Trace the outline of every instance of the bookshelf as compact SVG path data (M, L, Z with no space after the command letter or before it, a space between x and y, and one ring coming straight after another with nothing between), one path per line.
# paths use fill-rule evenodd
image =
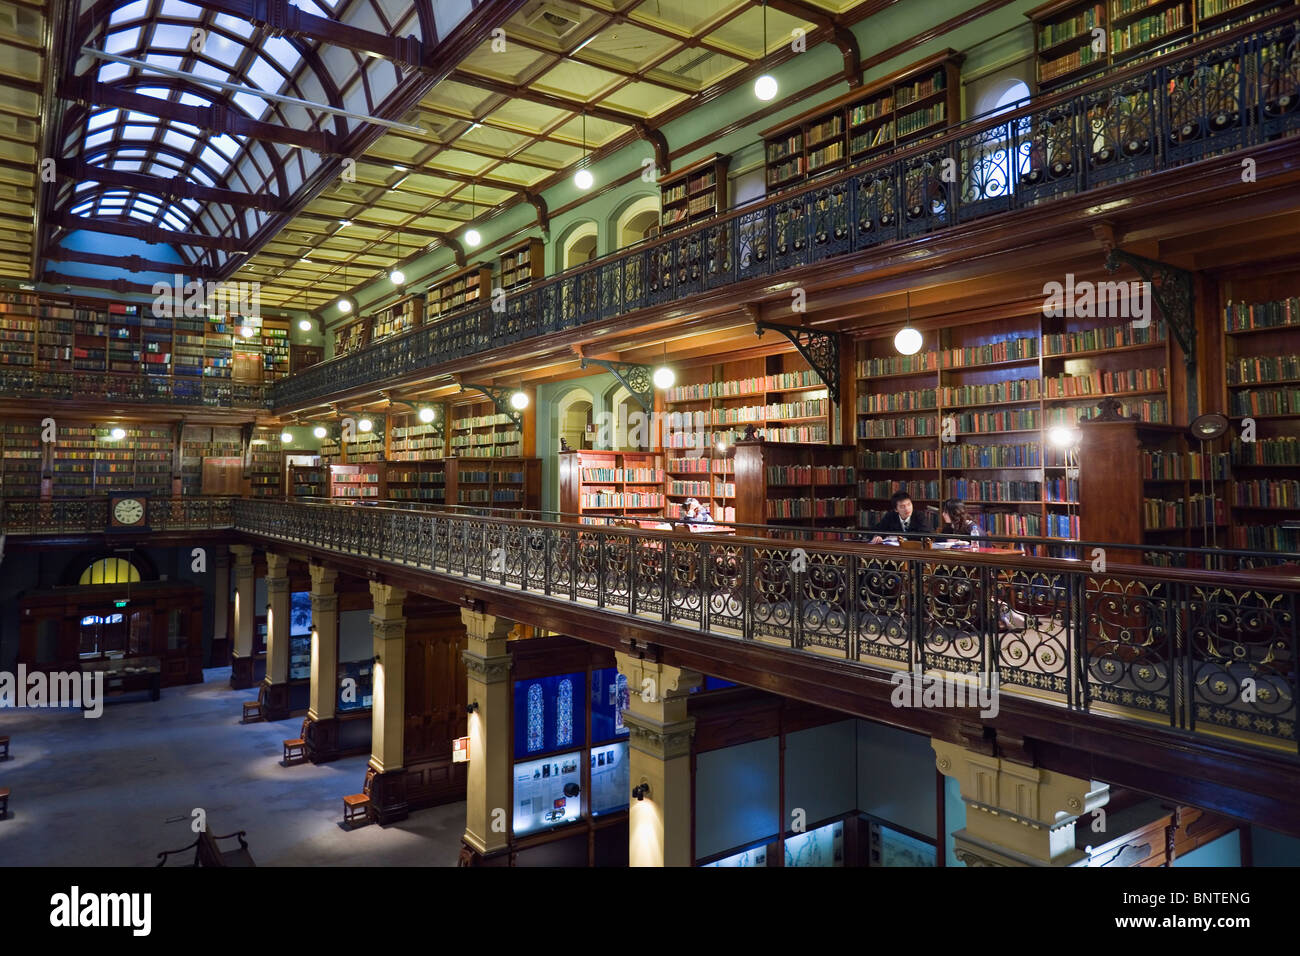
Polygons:
M319 449L319 455L322 465L327 466L343 462L343 447L340 438L332 432L320 440Z
M498 269L500 288L507 292L513 289L520 288L535 280L542 278L544 273L544 245L542 239L533 237L506 251L498 261Z
M716 522L736 521L735 506L736 500L735 445L724 448L709 446L696 455L679 451L667 452L664 459L666 504L665 517L683 518L685 499L692 497L709 506L710 513Z
M31 367L35 364L38 318L36 296L5 292L0 300L0 367Z
M730 158L714 153L682 169L660 181L661 201L661 231L696 223L727 209L727 172Z
M370 431L361 431L360 426L361 416L354 416L356 424L353 440L345 443L346 461L350 464L373 463L385 461L387 457L385 432L386 420L384 416L371 414L364 416L370 419L372 425ZM324 455L324 442L322 442L322 455Z
M492 270L489 266L477 265L460 272L441 282L430 286L427 291L426 308L428 315L443 315L455 310L489 300L491 293Z
M424 315L425 298L423 294L410 294L379 310L370 317L370 343L377 342L395 335L399 335L418 327L423 323Z
M519 457L522 450L523 434L510 416L497 411L495 404L489 401L483 401L452 406L448 449L451 455L469 458Z
M857 490L853 447L818 444L781 443L757 440L738 442L735 454L736 487L739 493L736 501L735 522L742 524L761 524L804 525L813 528L853 528L857 519Z
M275 319L263 317L259 334L263 352L263 381L269 383L287 377L290 372L290 322L286 319Z
M663 455L655 452L627 452L596 450L570 450L560 452L560 509L564 514L563 520L585 523L602 523L597 517L655 518L664 514L666 502L664 491L666 476L663 467Z
M370 342L369 333L370 324L368 318L359 318L333 330L333 357L344 355L366 347Z
M202 467L204 458L239 458L242 454L240 430L237 426L202 426L186 425L182 431L181 444L181 478L183 495L199 495L202 491Z
M431 460L394 461L388 464L387 473L388 497L396 501L418 501L442 504L447 503L447 487L448 469L446 460L440 458Z
M0 427L0 498L38 498L41 493L41 478L44 459L44 449L40 440L41 429L38 423L25 423L10 421Z
M293 497L330 497L330 478L329 465L289 465L288 470L288 494Z
M861 161L883 151L936 132L960 120L960 65L964 57L950 48L760 133L765 143L766 181L769 190L778 190L801 179Z
M431 459L442 459L445 455L445 444L441 431L445 418L445 408L439 405L437 412L439 419L428 423L421 422L416 414L412 413L394 417L394 424L390 432L389 461L425 461Z
M257 430L250 441L250 494L254 497L283 497L284 463L283 449L278 432L267 430Z
M447 494L455 497L454 504L470 507L501 508L537 511L540 507L540 492L541 460L536 458L508 457L483 461L453 458L447 460Z
M1230 284L1223 290L1222 319L1225 370L1222 408L1231 421L1229 449L1231 477L1224 491L1229 504L1231 546L1263 550L1300 551L1300 490L1295 479L1300 473L1300 297L1270 298L1250 294L1256 290L1277 289L1279 284L1265 280ZM1283 280L1280 287L1294 290L1294 280Z
M334 504L351 504L376 502L387 498L386 467L383 462L372 462L360 464L329 465L329 496Z
M1293 0L1100 0L1055 0L1026 12L1034 31L1036 74L1040 90L1076 84L1108 68L1133 61L1153 52L1165 52L1238 24L1294 5ZM1104 43L1095 41L1094 29L1099 30Z

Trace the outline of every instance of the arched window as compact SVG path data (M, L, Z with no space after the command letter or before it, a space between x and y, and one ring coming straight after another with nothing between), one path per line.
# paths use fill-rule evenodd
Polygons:
M527 749L529 753L539 751L544 748L544 717L543 694L540 684L534 683L529 688L527 694Z
M561 681L559 685L557 705L557 746L567 746L573 743L573 689L572 682L566 678Z
M82 585L118 584L141 581L139 570L127 559L116 557L100 558L91 564L81 573L78 583Z

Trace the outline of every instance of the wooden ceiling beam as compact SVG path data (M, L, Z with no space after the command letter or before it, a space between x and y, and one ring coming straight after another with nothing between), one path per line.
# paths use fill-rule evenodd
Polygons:
M181 176L167 178L107 168L72 159L57 159L55 168L62 175L79 180L89 180L111 185L122 186L150 195L173 199L186 198L244 208L252 208L272 212L280 210L280 201L276 196L268 194L252 194L216 187L205 186Z

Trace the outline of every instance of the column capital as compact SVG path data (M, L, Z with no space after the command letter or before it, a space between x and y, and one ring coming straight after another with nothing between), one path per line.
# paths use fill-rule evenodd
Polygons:
M630 692L630 711L662 723L685 720L687 700L691 689L702 684L703 675L697 671L642 659L620 651L615 651L618 671L627 678Z
M383 584L377 581L370 581L370 590L374 606L372 620L376 618L383 620L402 618L402 607L406 594L405 589L394 585Z
M309 563L309 570L312 593L329 594L334 592L339 571L316 563Z
M956 743L931 739L938 771L958 781L967 811L966 828L953 834L957 856L973 865L1030 866L1070 866L1086 856L1074 846L1074 824L1080 816L1102 807L1109 799L1108 785L968 750Z
M497 640L507 640L510 633L516 622L506 618L474 611L462 607L461 612L462 620L469 638L482 641Z
M332 593L319 593L312 591L310 597L312 610L314 614L326 613L333 613L338 611L339 595Z
M461 655L465 664L467 677L485 684L490 684L508 681L512 660L511 655L491 656L479 654L467 648Z
M266 579L266 585L268 596L289 593L290 587L289 579L287 575L269 576Z
M630 711L624 712L624 721L629 729L629 746L660 761L689 755L695 724L694 718L664 722Z
M252 545L233 544L229 546L231 554L235 557L236 566L251 566L254 549Z
M370 619L372 627L372 633L375 640L388 641L399 641L404 640L406 631L407 622L405 618L381 618L372 614Z
M287 555L278 554L271 552L266 552L267 572L267 579L283 578L287 578L290 559Z

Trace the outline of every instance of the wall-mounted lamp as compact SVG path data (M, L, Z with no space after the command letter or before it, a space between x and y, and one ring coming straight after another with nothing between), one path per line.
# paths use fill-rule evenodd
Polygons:
M379 655L377 653L373 658L371 662L374 663L380 663L381 659Z
M650 792L650 788L648 783L644 781L632 789L632 796L636 798L639 801L643 801Z
M479 710L479 703L476 701L466 705L466 714L473 714Z

